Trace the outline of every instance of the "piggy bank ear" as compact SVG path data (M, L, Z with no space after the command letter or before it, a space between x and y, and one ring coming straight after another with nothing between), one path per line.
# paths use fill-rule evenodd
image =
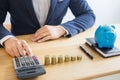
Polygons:
M103 26L99 25L98 29L99 29Z
M114 29L115 29L115 26L113 25L110 26Z

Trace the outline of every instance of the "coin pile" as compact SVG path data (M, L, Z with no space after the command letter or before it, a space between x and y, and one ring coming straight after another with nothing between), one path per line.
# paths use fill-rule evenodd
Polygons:
M59 64L63 63L64 62L77 61L75 60L79 61L83 58L82 57L81 55L73 56L66 55L64 56L61 55L57 56L53 55L53 56L46 55L44 59L44 63L46 63L43 65L47 65L45 66L52 64L52 65Z

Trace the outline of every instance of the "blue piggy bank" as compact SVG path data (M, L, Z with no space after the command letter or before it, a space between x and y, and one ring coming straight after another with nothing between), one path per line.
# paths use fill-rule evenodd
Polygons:
M101 25L96 29L95 33L95 37L94 35L95 39L95 40L98 46L98 48L113 48L114 46L114 45L116 38L115 26L111 25L111 26L106 25L102 26Z

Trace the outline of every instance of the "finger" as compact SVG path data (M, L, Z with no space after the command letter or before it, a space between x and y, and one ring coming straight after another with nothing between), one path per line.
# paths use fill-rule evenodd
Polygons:
M14 55L17 57L21 56L20 55L18 50L17 47L14 47L12 50Z
M21 56L25 56L25 52L22 46L22 43L20 41L17 46L17 48L19 52L19 53Z
M48 34L45 34L48 32L46 31L41 31L43 32L38 32L32 37L32 41L36 41L40 38L38 37L43 37Z
M27 55L32 55L32 50L25 40L22 40L22 45L24 49L25 50Z
M10 47L12 46L6 46L5 49L10 56L15 57L20 56L18 51L16 47L17 46Z
M5 50L10 56L15 57L11 48L12 47L5 46Z
M11 50L7 51L9 50L6 50L9 55L13 57L15 57L14 52Z
M48 31L47 27L43 27L41 28L34 33L36 34L32 37L34 38L38 36L40 36L38 35Z
M38 40L43 38L51 34L48 33L50 32L45 32L40 34L38 34L40 35L35 38L34 37L34 41L38 41Z
M38 42L43 42L51 39L51 36L47 36L37 41Z
M15 56L13 51L12 50L9 54L10 56L15 57L17 56Z

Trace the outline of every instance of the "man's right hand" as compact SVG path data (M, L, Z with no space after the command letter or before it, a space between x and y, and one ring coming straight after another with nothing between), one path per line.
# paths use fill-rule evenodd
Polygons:
M23 56L27 55L31 55L32 54L32 50L25 40L19 40L16 38L11 38L7 39L4 43L5 49L10 56L15 57Z

